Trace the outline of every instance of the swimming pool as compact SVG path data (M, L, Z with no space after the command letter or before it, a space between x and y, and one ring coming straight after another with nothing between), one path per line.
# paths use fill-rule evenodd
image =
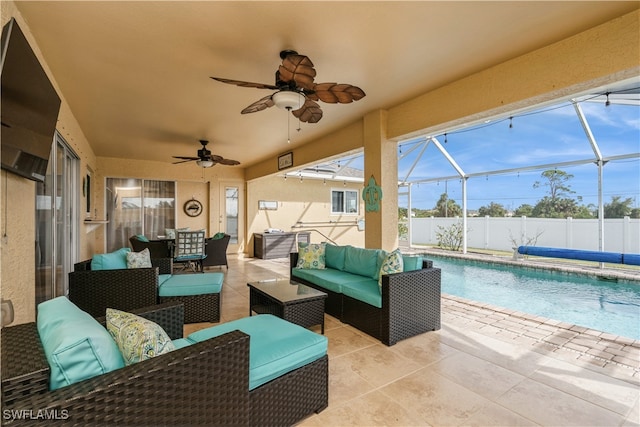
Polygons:
M462 260L426 255L442 272L442 292L469 299L565 322L635 339L640 339L640 283L604 281L589 277L507 265L502 265L471 260Z

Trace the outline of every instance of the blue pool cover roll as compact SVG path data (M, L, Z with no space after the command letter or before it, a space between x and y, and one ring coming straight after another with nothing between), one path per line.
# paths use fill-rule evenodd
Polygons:
M520 246L517 253L529 255L548 257L574 259L580 260L635 265L640 265L640 254L626 254L611 252L592 251L571 249L546 247Z

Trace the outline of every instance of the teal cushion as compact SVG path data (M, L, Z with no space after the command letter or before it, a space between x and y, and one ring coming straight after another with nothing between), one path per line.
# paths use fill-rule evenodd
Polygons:
M379 267L381 263L380 256L380 251L375 249L368 249L346 246L345 263L344 271L363 276L372 278L377 280L379 273Z
M338 246L330 244L327 244L325 248L325 264L326 268L331 268L339 270L344 270L346 247L344 246Z
M219 232L212 236L212 239L216 240L221 239L225 236L225 233L223 232Z
M216 293L220 293L224 278L224 273L199 273L197 274L178 274L172 276L161 284L159 288L159 296L163 297L178 296L199 295Z
M91 270L102 270L123 269L127 269L127 254L132 250L129 248L122 248L110 253L101 254L97 254L93 255L91 265Z
M172 274L159 274L158 279L158 283L160 287L165 281L166 281L172 277Z
M326 354L328 341L326 337L313 332L307 329L271 315L257 315L229 322L192 333L187 338L194 342L200 342L236 330L240 330L250 336L249 389L251 390L257 387L320 358Z
M172 341L174 346L176 350L182 348L192 345L194 342L189 340L186 338L179 338L181 339L176 339Z
M141 242L149 242L149 240L145 235L139 234L135 237Z
M403 255L403 271L411 271L418 270L422 269L423 260L423 256L415 256Z
M381 292L377 280L373 279L365 279L358 282L346 283L342 285L342 290L343 294L376 307L381 308L382 306L382 301Z
M343 284L361 282L368 279L362 276L334 269L315 270L299 269L292 269L292 276L297 277L318 285L324 288L338 293L342 293L342 288Z
M108 331L87 313L81 310L65 297L58 297L38 304L37 327L47 360L50 366L50 389L53 390L99 375L124 367L124 361L118 347Z

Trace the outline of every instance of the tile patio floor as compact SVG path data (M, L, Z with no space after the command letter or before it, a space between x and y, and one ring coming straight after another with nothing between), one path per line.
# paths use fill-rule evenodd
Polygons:
M522 313L516 312L443 294L442 303L442 329L402 341L389 348L354 328L326 315L325 333L329 340L329 407L301 422L303 426L640 426L640 342ZM248 316L248 282L288 276L288 262L284 260L265 260L230 257L222 294L222 322ZM203 323L185 326L185 334L212 325Z

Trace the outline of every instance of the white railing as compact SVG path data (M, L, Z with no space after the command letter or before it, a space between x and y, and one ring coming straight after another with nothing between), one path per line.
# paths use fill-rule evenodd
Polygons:
M597 219L564 219L513 217L469 217L467 221L467 247L496 250L513 251L513 240L519 245L526 245L528 238L539 237L528 245L586 250L598 250L599 232ZM604 252L640 253L640 219L626 217L618 219L604 219ZM411 229L411 242L415 245L438 245L437 232L440 231L439 226L446 228L463 220L458 217L451 218L431 217L429 218L412 218Z

